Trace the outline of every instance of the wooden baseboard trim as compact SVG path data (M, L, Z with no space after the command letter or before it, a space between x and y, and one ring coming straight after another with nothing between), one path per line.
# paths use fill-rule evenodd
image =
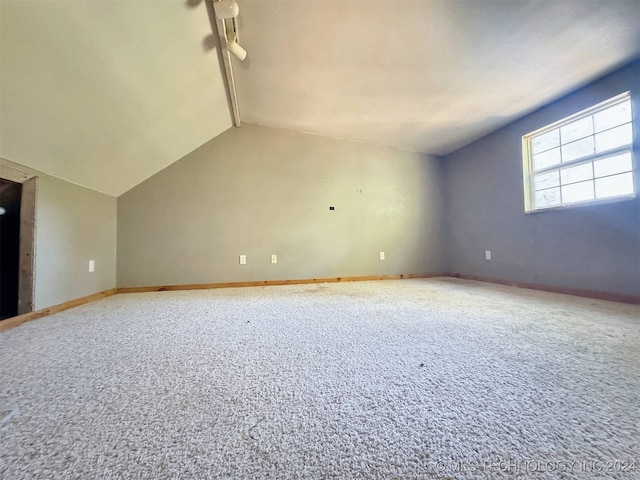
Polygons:
M481 276L447 273L442 274L416 274L378 275L351 277L314 278L308 279L276 280L234 282L137 287L126 287L110 289L32 312L13 317L0 321L0 332L16 327L30 321L60 312L116 294L208 289L268 286L347 282L411 279L421 278L450 277L536 290L631 304L640 305L640 296L625 295L587 290L559 287L515 281L504 280Z
M451 273L447 273L443 276L503 285L562 294L616 302L640 305L640 296L626 295L588 290L552 286L541 284L504 280L487 277Z
M276 280L198 284L116 288L100 292L39 310L13 317L0 321L0 332L16 327L30 321L44 317L119 293L135 293L169 291L226 288L258 286L268 286L339 282L348 282L382 280L388 280L437 277L442 275L408 274L400 274L398 275L381 275L354 277L316 278L310 279Z
M125 287L117 288L117 293L136 293L206 289L231 288L265 286L290 285L320 283L352 282L382 280L392 280L418 278L427 278L441 276L440 274L401 274L397 275L375 275L369 276L347 277L318 278L304 279L254 281L232 282L201 284L168 285L162 286L130 287Z
M91 302L113 295L117 293L117 289L113 289L107 290L94 294L69 301L39 310L23 314L0 321L0 332L16 327L32 320L37 319L63 311Z

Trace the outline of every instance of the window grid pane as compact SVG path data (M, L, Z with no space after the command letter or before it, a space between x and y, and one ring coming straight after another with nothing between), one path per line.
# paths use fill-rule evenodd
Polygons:
M547 207L558 206L562 204L560 191L560 187L553 188L542 190L535 193L535 198L536 206L541 207Z
M620 173L629 172L633 170L631 154L632 153L628 152L621 155L618 155L594 161L594 175L596 178L603 177Z
M556 187L560 185L559 170L555 170L539 174L534 177L534 187L536 191L544 190L550 187Z
M552 149L533 155L534 167L537 170L543 169L561 163L561 154L560 149L561 148L557 147Z
M588 181L570 184L561 187L562 201L564 203L575 203L594 199L594 183L593 179Z
M543 152L552 148L560 146L560 137L559 130L555 129L535 137L532 140L532 151L534 154Z
M589 180L593 179L593 169L592 162L578 165L577 166L565 168L560 170L561 180L561 185L567 185L572 183L576 183L582 181Z
M593 135L594 131L593 122L593 114L570 123L560 128L561 136L561 144L565 144Z
M563 163L578 159L587 157L594 154L594 140L593 135L580 140L568 143L569 144L562 145L561 150Z
M605 152L620 147L632 144L632 128L630 123L628 123L602 132L595 135L596 151L598 153Z
M596 198L608 198L633 194L634 190L633 185L633 176L632 172L627 172L627 173L600 178L595 180L595 188Z
M605 198L634 194L632 151L633 138L631 100L628 94L623 99L591 111L564 123L557 123L555 128L530 138L529 142L531 194L534 208L544 208ZM611 156L606 156L607 152L611 152ZM556 166L563 166L563 168L552 168Z
M625 123L629 123L632 121L631 108L631 102L628 100L602 110L593 114L594 122L594 128L595 132L600 132Z

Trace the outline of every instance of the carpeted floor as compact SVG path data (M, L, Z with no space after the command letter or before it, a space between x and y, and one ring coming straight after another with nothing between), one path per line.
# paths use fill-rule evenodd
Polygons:
M640 471L640 308L633 306L453 279L430 279L117 295L0 333L0 478L13 480L53 478L246 479L639 479Z

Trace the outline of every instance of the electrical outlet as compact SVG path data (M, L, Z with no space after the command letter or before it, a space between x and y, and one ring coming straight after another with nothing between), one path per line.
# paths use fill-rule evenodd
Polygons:
M94 272L95 270L95 262L94 260L90 260L89 262L88 271L90 272Z
M272 254L271 257L271 263L273 264L277 264L278 262L278 258L277 254Z
M239 264L241 265L245 265L247 263L247 259L246 255L240 255L239 258Z
M380 260L385 260L385 252L380 250L379 255Z
M492 257L491 255L491 251L490 250L486 250L485 253L485 260L490 261Z

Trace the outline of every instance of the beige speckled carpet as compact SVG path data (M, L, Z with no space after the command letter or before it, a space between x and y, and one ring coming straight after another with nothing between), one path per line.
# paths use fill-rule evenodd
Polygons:
M640 475L640 313L639 307L453 279L430 279L117 295L0 333L0 478L13 480L52 478L219 479L324 479L639 479Z

